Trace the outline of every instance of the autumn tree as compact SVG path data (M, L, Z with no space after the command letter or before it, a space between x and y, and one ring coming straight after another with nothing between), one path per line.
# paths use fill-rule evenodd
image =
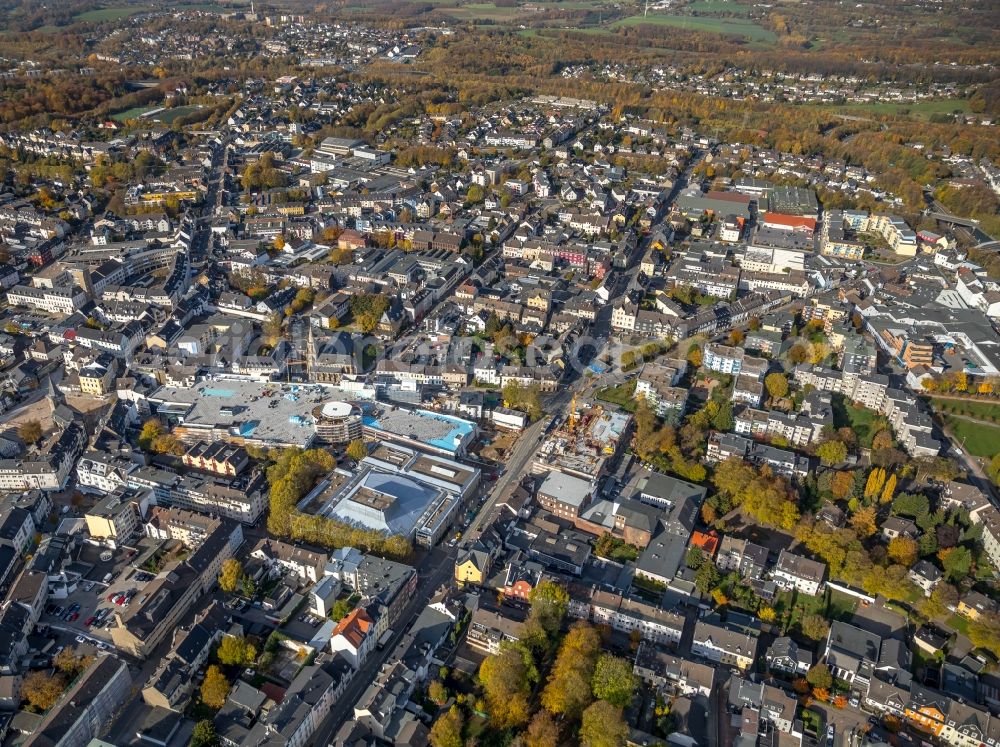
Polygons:
M703 360L702 348L698 345L691 345L688 349L686 357L687 362L693 367L696 368L701 367Z
M31 445L37 443L41 438L43 433L41 423L37 420L29 420L22 423L18 428L18 435L25 444Z
M53 658L52 662L54 667L61 672L66 675L69 680L72 680L86 669L94 660L94 656L78 656L75 649L67 647L62 650Z
M622 710L603 700L597 700L583 712L581 727L579 733L581 744L585 747L622 747L625 743L629 730L622 717Z
M236 558L229 558L223 562L220 570L218 582L220 589L228 593L234 593L239 587L243 572L242 564Z
M975 620L970 622L968 635L974 646L993 652L1000 650L1000 614L993 612L987 612Z
M871 470L867 479L864 491L864 497L869 498L878 496L885 482L886 474L884 469L878 467Z
M437 705L442 705L448 700L448 692L440 680L435 679L430 682L428 689L428 697Z
M210 665L207 670L200 689L201 701L211 708L218 710L225 704L230 689L230 685L227 679L217 665Z
M359 462L367 456L368 456L368 450L366 445L362 439L353 439L348 445L345 450L346 455L356 462Z
M217 659L224 665L244 667L253 663L257 657L257 651L255 646L245 638L240 636L224 635L216 652Z
M891 431L888 429L882 429L875 434L872 441L872 447L873 451L878 451L884 449L892 448L893 444L893 437Z
M838 499L842 500L849 497L854 487L854 473L847 471L837 471L831 476L830 483L830 489L833 496Z
M817 446L816 450L816 454L824 465L829 466L842 463L847 458L847 448L840 440L827 440Z
M917 541L907 536L900 535L891 539L888 544L887 551L887 557L893 562L903 566L910 567L915 563L918 557L919 549Z
M502 644L498 653L485 658L479 670L479 677L486 701L491 723L495 728L504 729L523 725L529 720L530 708L528 697L532 673L526 661L526 653L522 648L510 643Z
M818 614L809 614L802 617L800 624L800 629L803 635L814 641L819 641L826 637L829 629L829 625L824 617Z
M67 685L67 681L63 675L55 673L48 673L41 671L32 671L25 676L21 687L21 695L28 703L31 709L36 712L45 712L56 703Z
M631 663L623 658L607 654L602 654L597 661L592 680L593 693L596 698L604 700L615 706L625 707L631 703L636 686L636 682Z
M775 372L767 375L764 382L772 401L780 399L787 396L789 390L788 379L783 373Z
M896 487L897 481L895 473L893 473L887 479L880 495L880 503L884 504L892 501Z
M559 725L550 713L544 709L538 711L532 719L524 735L524 741L525 747L558 747L560 740L560 730Z
M874 507L865 507L860 509L850 517L850 525L857 533L859 537L863 539L873 535L878 531L877 520L877 513Z
M542 693L541 704L550 712L570 720L577 720L592 700L592 681L601 647L600 637L596 629L587 624L577 624L572 627L563 640L546 686Z
M146 450L151 450L154 440L165 433L163 424L157 418L151 418L144 423L138 438L138 443L140 447Z
M429 737L430 742L433 747L463 747L464 742L462 735L464 724L464 718L457 706L453 705L450 709L439 717L432 726Z

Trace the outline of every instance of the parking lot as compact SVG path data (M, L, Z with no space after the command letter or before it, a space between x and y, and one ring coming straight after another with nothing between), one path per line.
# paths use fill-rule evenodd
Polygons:
M41 622L48 625L54 630L78 636L95 644L105 644L111 642L110 631L114 624L114 612L125 612L129 605L156 576L151 573L131 567L128 563L130 556L128 552L119 551L118 558L94 565L92 571L78 584L77 588L64 599L51 599L43 611Z

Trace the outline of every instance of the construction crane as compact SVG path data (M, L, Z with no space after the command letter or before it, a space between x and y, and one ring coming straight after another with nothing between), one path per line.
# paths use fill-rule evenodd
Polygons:
M575 435L575 431L577 423L577 405L576 392L574 394L570 404L570 412L567 427L570 435Z

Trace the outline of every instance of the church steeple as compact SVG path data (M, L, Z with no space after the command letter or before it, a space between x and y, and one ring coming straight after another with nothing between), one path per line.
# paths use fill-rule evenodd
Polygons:
M50 413L54 412L57 407L65 403L64 396L57 388L51 375L47 376L47 392L46 399L50 406Z

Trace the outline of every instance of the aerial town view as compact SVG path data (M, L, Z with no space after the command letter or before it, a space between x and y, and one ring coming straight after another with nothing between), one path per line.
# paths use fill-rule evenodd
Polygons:
M1000 2L983 0L0 0L0 747L1000 747Z

